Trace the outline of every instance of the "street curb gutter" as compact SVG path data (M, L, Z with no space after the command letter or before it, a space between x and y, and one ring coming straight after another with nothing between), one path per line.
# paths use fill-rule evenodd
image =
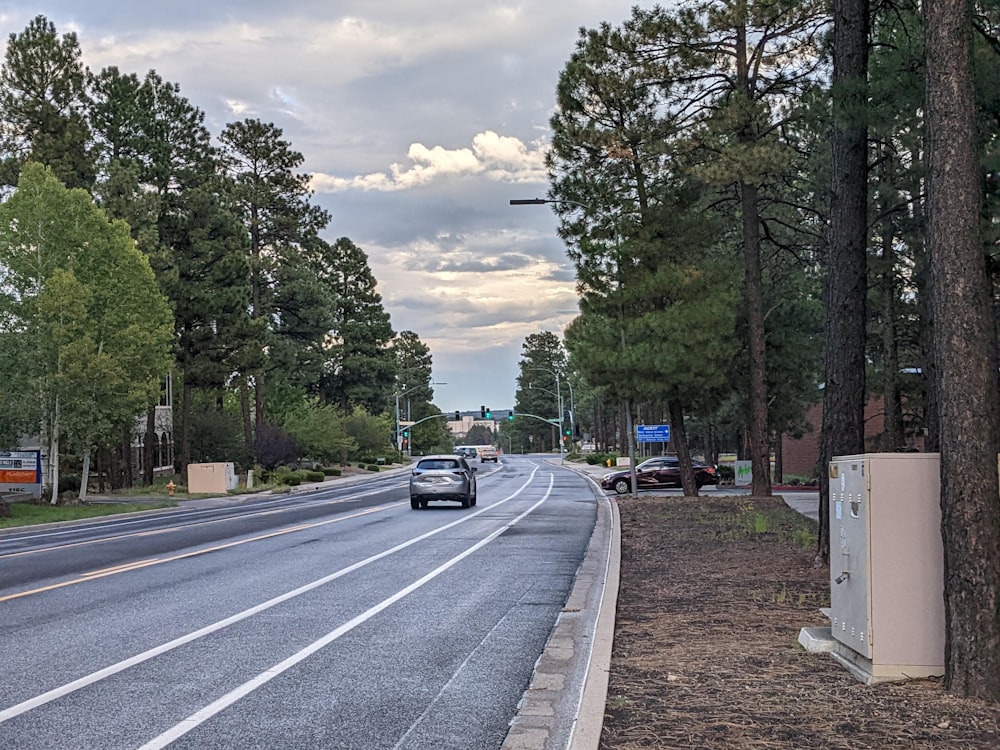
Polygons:
M599 744L606 702L619 582L621 538L617 505L598 490L594 482L598 513L591 539L567 601L537 662L529 685L522 699L500 750L596 750Z

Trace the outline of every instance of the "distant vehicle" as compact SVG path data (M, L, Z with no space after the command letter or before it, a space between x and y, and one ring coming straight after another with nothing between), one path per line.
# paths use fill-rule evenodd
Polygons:
M494 446L482 446L479 451L479 455L480 461L484 463L488 461L498 462L499 452Z
M677 456L663 456L648 459L636 466L636 478L638 490L671 487L681 487L680 464ZM628 468L606 474L601 481L602 489L613 490L618 494L628 494L631 490L631 479ZM692 461L696 485L699 489L706 485L716 485L719 481L719 475L714 466Z
M421 458L411 472L409 483L410 504L412 509L426 508L431 500L453 501L460 502L463 508L475 506L477 501L476 469L470 465L464 456L454 455L434 455Z
M479 446L461 445L454 448L455 455L463 456L467 458L477 458Z

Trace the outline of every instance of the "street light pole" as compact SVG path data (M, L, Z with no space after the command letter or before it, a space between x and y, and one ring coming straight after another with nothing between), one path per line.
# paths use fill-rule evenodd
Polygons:
M634 430L631 424L632 420L631 409L631 399L625 399L627 428L628 432L627 446L630 470L631 489L633 498L638 498L637 479L635 469L635 439ZM550 199L535 198L531 199L510 199L509 204L513 206L522 205L534 205L557 204L572 205L592 214L596 212L592 207L580 202L568 199ZM621 240L620 227L615 223L615 240L619 255L619 274L621 270L620 244ZM622 328L622 342L624 350L624 328ZM618 278L619 284L623 281ZM572 401L572 389L571 391L571 403ZM624 319L621 324L624 326Z
M564 413L560 387L560 376L556 371L537 365L532 365L526 369L541 370L550 373L554 378L557 386L556 391L558 415L559 433L559 442L561 463L565 463L565 444L563 432L563 413ZM571 413L571 431L572 429L572 411ZM529 389L531 387L529 382Z
M403 391L398 391L395 395L395 440L398 454L402 455L402 435L403 431L400 424L400 401L401 397L417 389L437 385L447 385L447 382L438 382L430 379L425 383L408 388L403 383ZM410 404L408 398L407 403L407 421L410 421ZM409 445L407 455L410 455Z

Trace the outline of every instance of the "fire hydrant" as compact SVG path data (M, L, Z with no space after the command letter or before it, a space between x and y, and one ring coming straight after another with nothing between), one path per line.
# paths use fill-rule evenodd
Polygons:
M166 487L168 491L168 496L173 497L176 486L172 480L167 483Z

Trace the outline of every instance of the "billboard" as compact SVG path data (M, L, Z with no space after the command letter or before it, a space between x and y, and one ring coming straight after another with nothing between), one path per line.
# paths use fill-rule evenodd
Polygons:
M0 451L0 494L27 495L37 498L41 498L42 471L40 450L26 450L22 451Z

